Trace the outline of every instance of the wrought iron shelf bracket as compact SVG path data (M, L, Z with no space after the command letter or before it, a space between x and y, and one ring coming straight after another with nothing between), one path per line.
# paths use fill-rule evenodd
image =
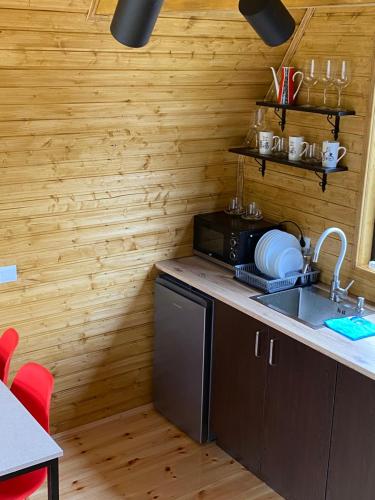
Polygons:
M281 109L281 115L280 112L280 108L275 108L274 111L275 115L279 118L279 126L282 131L286 130L285 129L286 123L286 116L287 110L285 109Z
M321 175L317 172L315 172L315 175L320 179L319 186L321 187L323 194L326 190L326 189L328 182L327 173L323 173L323 175Z
M236 154L253 158L259 165L259 170L264 178L266 171L266 166L267 162L271 162L286 165L292 167L310 171L315 173L320 180L319 184L323 192L325 192L328 184L328 175L330 174L344 172L349 169L345 166L338 166L335 168L326 168L320 165L299 161L291 161L286 158L284 158L272 155L261 155L258 150L243 146L245 147L233 148L229 149L229 151Z
M337 140L339 136L340 128L340 116L336 115L335 118L334 122L333 120L333 116L332 115L328 115L327 118L328 123L332 126L331 132L333 135L335 140Z
M258 158L254 158L257 163L259 164L260 168L259 167L259 172L261 172L263 178L264 176L265 178L266 168L266 160L264 159L261 160L261 162Z
M338 140L340 129L340 121L342 116L353 116L357 113L352 110L320 107L305 105L284 105L268 101L256 101L257 106L273 108L276 115L279 119L279 125L282 131L284 131L287 123L287 111L293 111L326 115L327 121L332 126L331 132L335 140Z

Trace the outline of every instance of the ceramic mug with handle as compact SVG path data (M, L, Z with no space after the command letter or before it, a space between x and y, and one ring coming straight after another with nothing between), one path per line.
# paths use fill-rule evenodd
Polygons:
M324 141L322 149L322 163L323 167L328 168L336 168L337 165L346 154L348 150L344 146L340 146L340 143L335 141ZM343 153L340 155L340 151Z
M300 136L290 136L289 139L289 150L288 159L291 161L299 161L305 153L309 145L309 143L305 141L304 142L304 137Z
M259 153L261 154L268 155L272 154L272 152L280 141L280 137L274 135L273 131L260 131L259 134Z

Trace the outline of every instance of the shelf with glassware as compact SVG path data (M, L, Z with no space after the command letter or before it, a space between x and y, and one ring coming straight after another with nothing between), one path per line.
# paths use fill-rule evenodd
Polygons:
M260 165L260 171L265 175L267 160L273 162L312 171L320 178L320 182L323 192L326 190L328 174L347 171L347 167L340 166L339 163L346 154L348 150L337 141L340 129L340 117L356 115L355 111L342 108L342 91L350 84L350 66L349 61L343 61L338 65L332 60L325 60L321 65L316 58L312 58L307 61L303 72L291 66L283 66L278 75L275 69L271 68L273 75L276 94L276 102L266 100L257 102L258 108L255 114L254 123L247 136L245 144L239 148L233 148L229 150L242 156L252 156ZM273 108L279 118L281 130L285 130L287 110L325 115L332 128L335 142L327 140L320 144L306 142L303 136L278 137L265 128L265 115L264 108ZM319 81L323 84L324 90L323 106L312 105L310 101L310 91ZM336 86L338 93L337 108L327 106L327 91L332 86ZM296 105L295 101L303 83L307 88L307 103L302 105Z
M346 116L353 116L357 113L353 110L340 109L324 107L317 107L309 105L281 104L269 101L258 101L255 103L259 106L264 107L274 108L275 112L280 120L279 125L282 131L284 131L286 124L286 120L287 110L301 112L305 112L319 114L327 116L327 120L332 127L332 133L335 140L337 140L340 132L340 118Z
M349 61L343 60L339 63L331 59L325 59L322 63L315 58L311 58L306 61L304 71L298 71L293 67L281 67L280 80L275 69L271 68L273 75L275 88L277 97L275 102L267 100L263 101L257 101L257 106L273 108L280 121L279 126L283 132L286 125L286 118L288 110L326 115L327 120L332 127L331 131L336 141L340 131L340 119L344 116L352 116L356 114L354 110L345 109L341 107L342 101L342 92L350 83L350 65ZM310 91L320 82L323 86L324 90L322 106L315 106L310 103ZM327 104L327 91L332 86L336 87L338 94L337 107L329 107ZM296 105L295 101L303 83L307 90L307 103L303 105ZM296 87L296 80L299 76L299 82Z
M349 169L345 166L338 165L334 168L330 167L325 167L316 162L310 163L300 160L296 161L292 161L287 158L273 154L261 154L259 150L248 147L237 147L235 148L230 148L229 151L238 155L252 157L257 161L260 166L260 171L264 177L265 176L266 170L266 165L267 161L286 165L315 172L315 173L320 179L320 185L323 192L325 192L329 174L344 172Z

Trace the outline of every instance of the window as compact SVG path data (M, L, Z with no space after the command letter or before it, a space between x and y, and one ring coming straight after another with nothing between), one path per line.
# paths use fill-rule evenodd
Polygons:
M372 121L369 133L369 142L367 160L367 166L364 180L363 189L362 204L360 216L360 227L357 250L357 265L362 269L366 269L375 272L375 266L370 268L369 262L375 260L375 101L373 98L372 117Z

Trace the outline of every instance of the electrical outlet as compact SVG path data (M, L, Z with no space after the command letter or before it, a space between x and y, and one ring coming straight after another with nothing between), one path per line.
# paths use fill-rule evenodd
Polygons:
M16 265L11 265L13 266L8 266L0 267L0 284L8 283L9 282L13 282L17 281L17 269Z

